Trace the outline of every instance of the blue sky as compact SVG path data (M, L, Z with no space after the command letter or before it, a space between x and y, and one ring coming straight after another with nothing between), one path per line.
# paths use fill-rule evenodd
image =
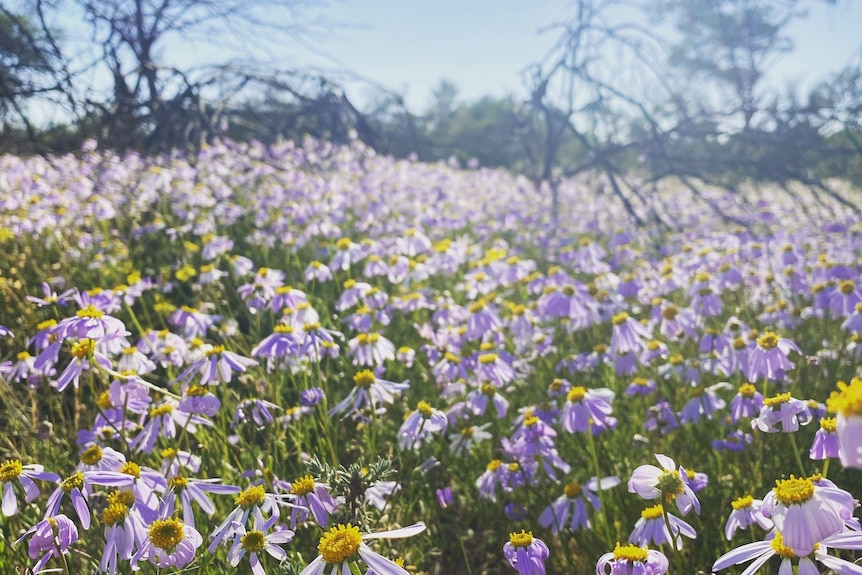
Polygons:
M232 49L227 39L217 45L174 38L159 47L166 61L180 65L219 62L231 57L247 57L251 51L258 58L271 60L280 67L291 68L313 66L328 72L347 71L406 95L409 107L420 112L429 103L431 91L444 77L457 85L461 99L512 94L523 97L521 74L530 64L541 60L555 42L558 33L541 30L566 17L571 3L561 0L304 0L311 8L303 12L308 30L303 42L285 40L261 29L246 40L242 47ZM807 89L843 66L862 48L862 0L838 0L834 7L821 0L808 0L810 17L792 24L789 31L797 49L777 63L768 79L780 92L791 81ZM347 92L353 101L364 105L368 91L361 84L347 83ZM62 21L73 40L77 35L84 45L90 34L85 27L76 27L67 16ZM265 15L275 22L288 21L285 13L275 12ZM92 78L93 86L107 85L104 79Z
M299 49L289 61L314 64L331 69L343 68L392 89L405 91L413 109L422 109L428 103L431 90L443 77L457 84L462 98L471 99L487 94L499 96L509 93L521 94L520 74L530 63L542 59L557 38L554 32L539 33L545 27L566 15L568 2L555 0L339 0L316 12L317 17L328 26L323 32L311 34L310 40L327 59ZM839 0L835 6L811 2L808 19L794 23L788 30L796 46L796 51L777 62L770 78L771 83L781 89L791 81L808 87L845 65L862 46L862 0ZM361 100L363 95L354 89L350 95Z

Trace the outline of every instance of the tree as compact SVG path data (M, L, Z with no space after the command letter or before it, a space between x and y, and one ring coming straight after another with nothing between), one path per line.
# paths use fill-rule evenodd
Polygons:
M33 130L23 105L27 99L52 89L50 81L53 70L53 60L49 45L38 29L23 15L13 13L0 4L0 118L6 123L17 121L29 130Z

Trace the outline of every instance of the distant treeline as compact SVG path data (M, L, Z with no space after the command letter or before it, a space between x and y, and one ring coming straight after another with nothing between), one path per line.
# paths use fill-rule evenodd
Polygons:
M274 24L261 15L286 4L275 0L139 0L130 4L111 0L24 1L17 11L0 5L0 151L20 154L76 151L84 141L94 139L104 148L150 152L195 148L216 138L270 142L312 136L343 143L355 137L381 153L430 161L456 159L461 163L506 168L524 174L555 196L562 178L598 171L626 205L668 177L693 186L705 183L733 188L743 181L768 181L786 185L800 183L833 196L828 178L843 178L862 185L862 70L857 60L804 94L789 88L784 95L764 81L770 65L794 49L786 33L789 24L806 16L805 9L831 0L578 0L548 28L554 42L546 58L526 68L522 80L529 96L459 100L456 86L441 80L426 111L409 110L399 93L377 87L370 104L358 109L343 93L340 80L301 70L283 70L255 63L232 61L193 70L180 69L171 62L165 39L203 33L218 39L217 31L279 37L301 23ZM91 62L71 50L63 24L76 14L91 27ZM34 119L34 111L60 110L63 120L47 125ZM106 91L88 84L96 72L111 80Z

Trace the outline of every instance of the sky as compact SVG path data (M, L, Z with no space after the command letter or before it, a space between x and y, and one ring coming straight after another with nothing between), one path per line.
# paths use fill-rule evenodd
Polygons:
M484 95L501 96L508 94L523 96L521 74L529 64L541 60L553 45L558 34L547 29L550 24L565 17L569 3L558 0L337 0L317 12L317 18L325 24L323 33L311 33L309 40L323 56L299 48L289 60L309 63L330 69L344 69L388 88L404 93L411 108L421 110L429 103L432 89L444 78L456 84L461 99L475 99ZM862 0L838 0L835 6L811 2L808 18L792 23L788 30L797 48L777 62L769 77L769 82L781 92L789 82L808 87L850 62L862 47ZM349 86L348 95L361 101L364 96L361 88Z
M188 38L169 38L158 49L164 60L184 69L188 66L253 55L284 68L315 68L345 79L344 72L402 94L413 112L421 112L430 104L432 91L443 78L457 85L460 100L474 100L486 95L526 97L522 82L523 70L543 59L554 44L559 34L549 26L569 16L571 3L564 0L285 0L284 4L306 3L308 8L301 11L302 41L283 40L262 29L245 36L244 43L200 41L191 43ZM853 60L862 48L862 0L838 0L831 6L824 0L806 0L811 10L808 18L792 23L788 31L797 49L776 63L767 80L781 93L790 81L806 90ZM69 39L89 47L90 29L80 21L76 25L71 14L63 14L61 22ZM347 96L362 109L369 103L371 91L365 82L345 81ZM288 21L287 13L275 11L262 15L276 22ZM110 87L109 77L90 79L93 86Z

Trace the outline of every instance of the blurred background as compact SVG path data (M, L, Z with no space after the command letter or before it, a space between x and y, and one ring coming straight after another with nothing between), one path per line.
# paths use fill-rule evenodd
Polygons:
M0 4L0 151L22 154L76 152L86 140L97 140L99 147L146 152L196 148L216 138L269 142L311 136L339 143L358 140L380 153L426 161L444 160L467 167L501 167L520 173L552 191L564 178L599 171L615 193L637 195L671 177L696 191L700 185L736 186L746 181L799 185L831 195L830 177L862 184L862 38L862 4L848 0L583 0L571 2L498 0L330 1L292 0L7 0Z

